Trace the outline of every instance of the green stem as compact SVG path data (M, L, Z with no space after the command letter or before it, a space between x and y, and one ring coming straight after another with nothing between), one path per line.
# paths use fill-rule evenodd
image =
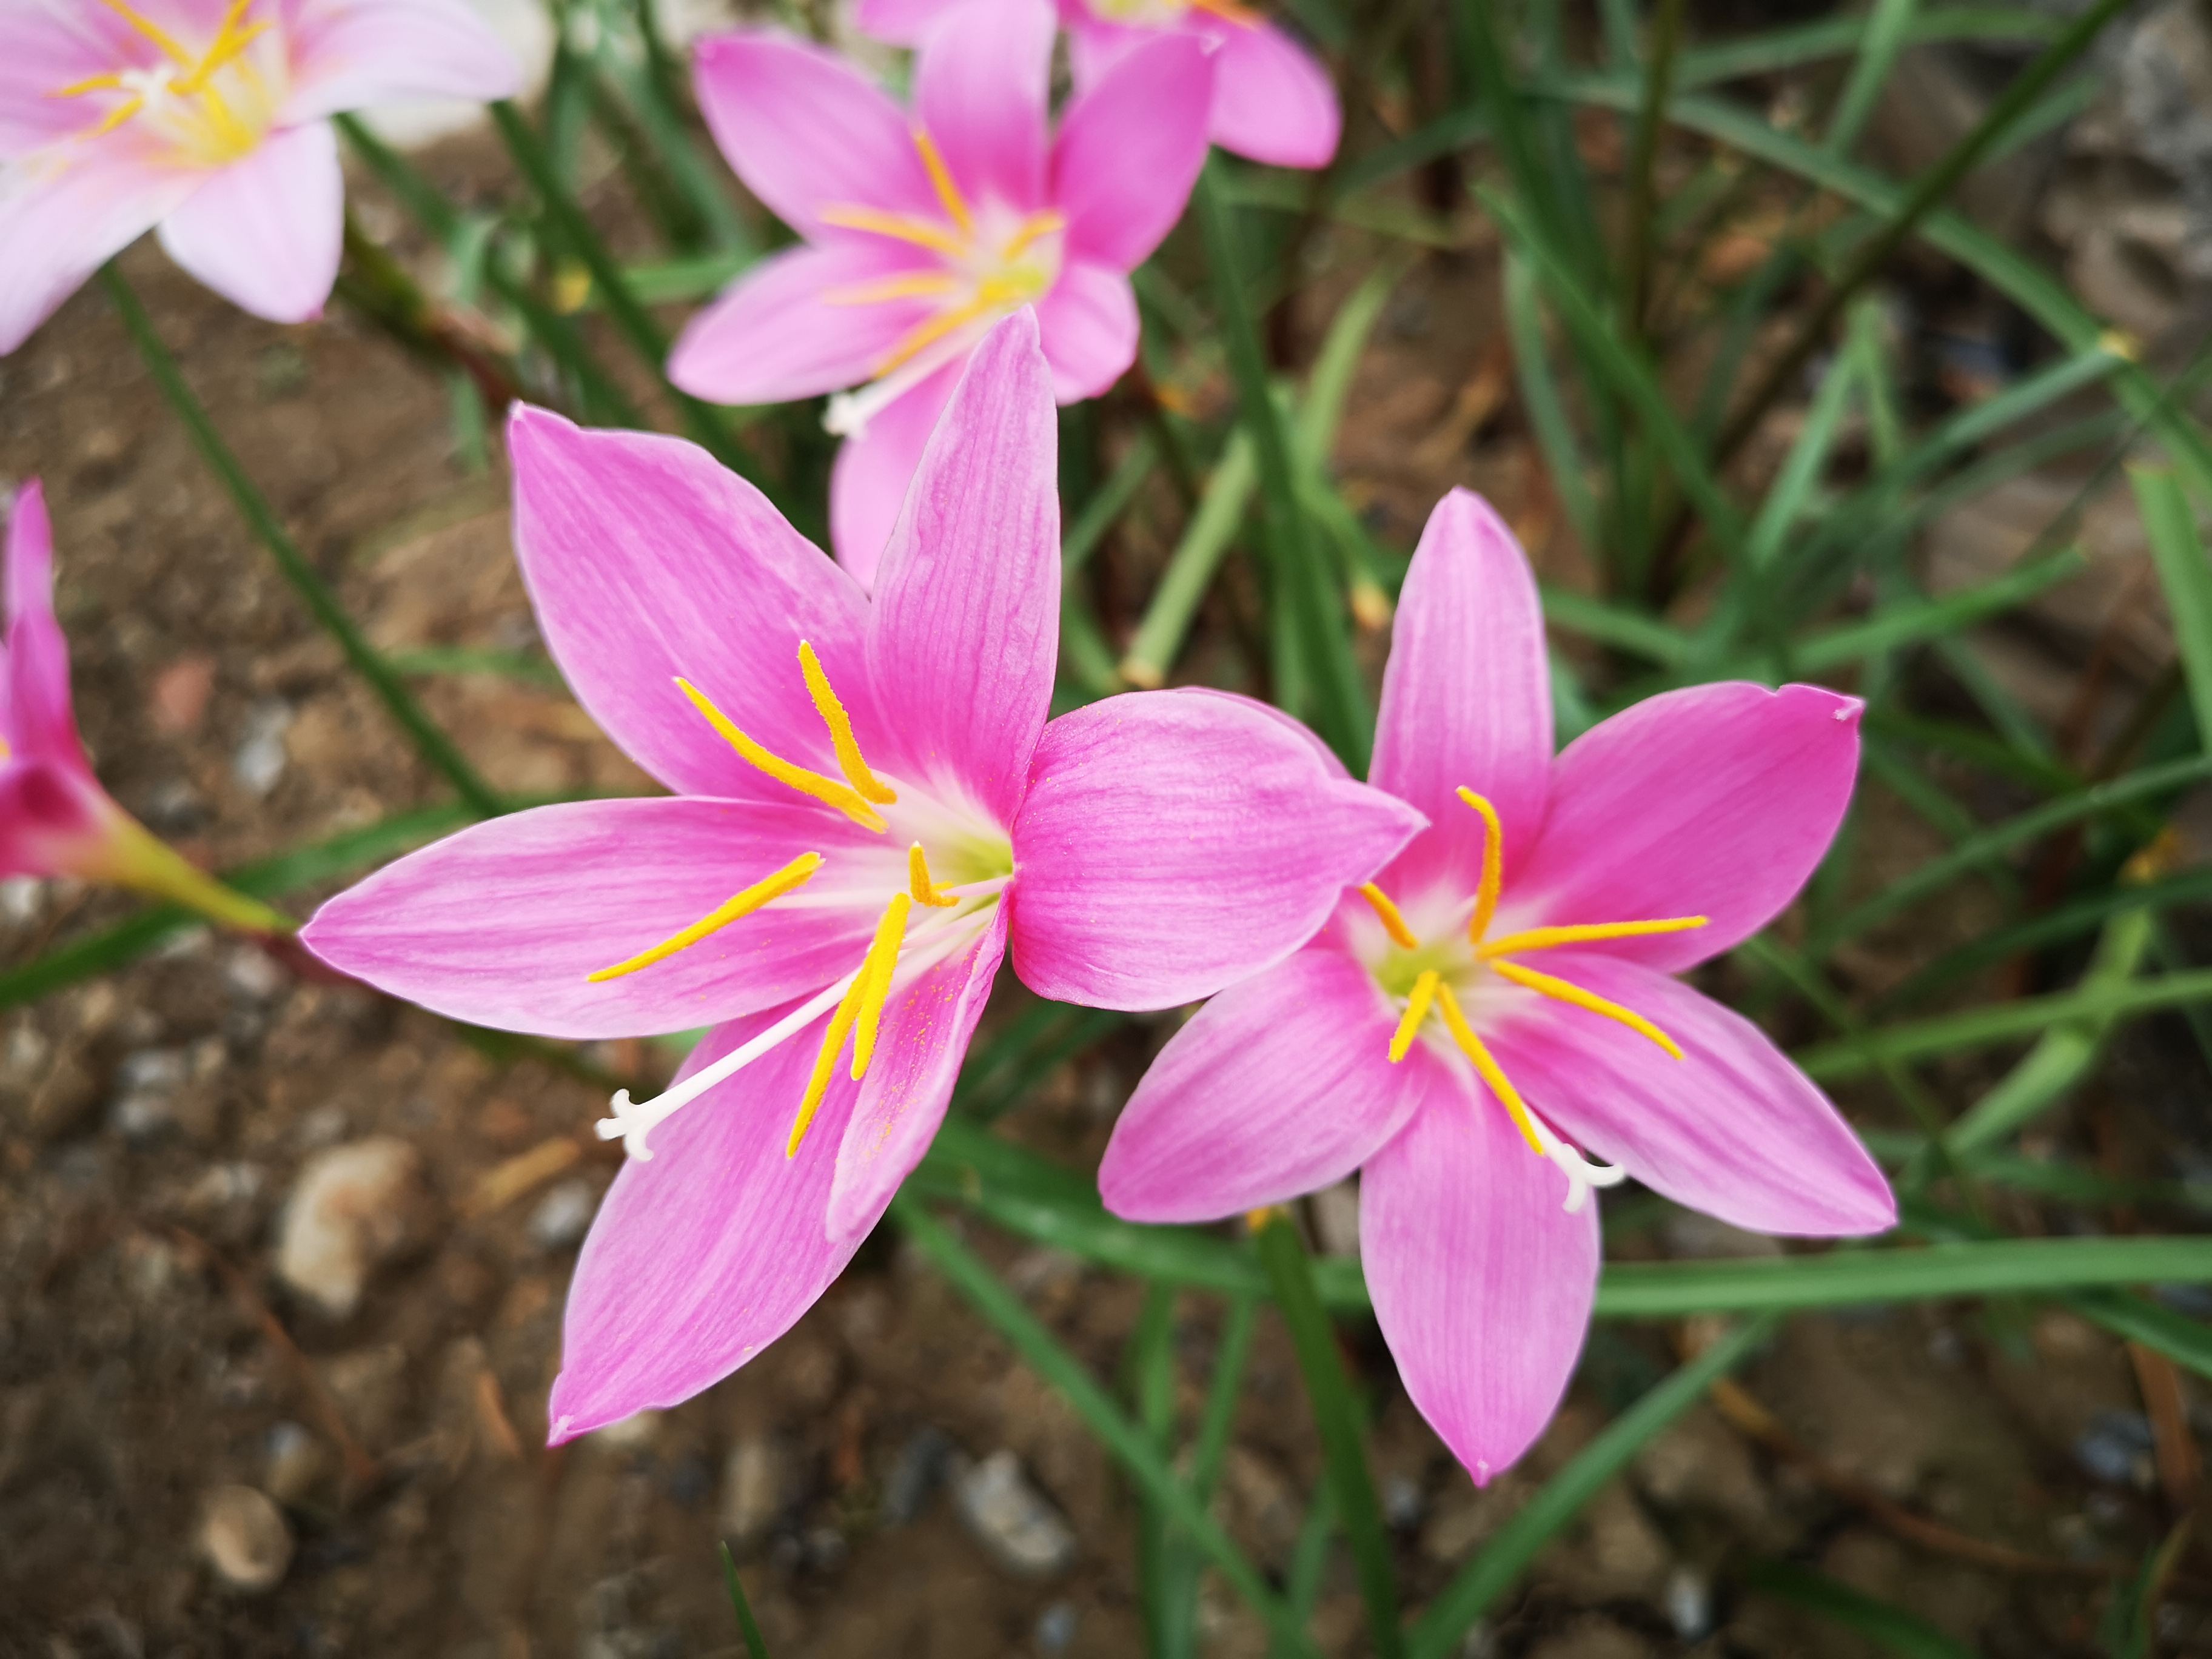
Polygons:
M1654 21L1644 100L1638 114L1630 164L1629 219L1624 239L1624 323L1631 337L1641 337L1644 329L1652 251L1650 245L1656 198L1656 172L1661 127L1670 94L1686 0L1661 0Z
M102 268L102 282L121 313L147 367L210 468L227 488L242 517L266 546L284 576L423 756L482 817L497 816L507 808L484 781L447 734L435 724L364 635L283 528L274 510L222 439L213 421L192 392L135 293L112 263Z
M114 826L95 877L189 909L222 926L258 935L275 936L296 933L299 924L283 913L226 884L191 864L179 852L125 815Z
M430 300L394 258L367 235L349 210L343 222L343 243L347 263L340 275L336 292L354 309L415 356L442 367L457 367L469 375L489 406L502 409L520 397L520 378L514 366L479 340L473 340L455 319Z

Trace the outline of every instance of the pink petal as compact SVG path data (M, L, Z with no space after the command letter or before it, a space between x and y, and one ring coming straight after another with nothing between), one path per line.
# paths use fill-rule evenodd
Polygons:
M41 761L18 759L0 764L0 876L73 876L98 880L112 879L118 827L129 823L88 772Z
M1004 955L1006 926L1004 904L994 908L981 934L970 946L923 972L885 1007L876 1053L840 1146L826 1222L830 1237L858 1243L879 1219L902 1182L924 1156L944 1116L962 1064Z
M866 832L806 805L768 805L703 799L651 798L551 805L477 824L390 865L324 905L301 937L316 954L349 975L442 1014L480 1024L568 1038L605 1037L692 1030L816 992L848 971L866 951L879 905L826 906L821 902L849 883L849 860L876 852ZM809 850L829 860L797 896L744 917L653 965L599 984L587 978L675 935Z
M832 470L830 507L832 540L839 563L864 587L873 586L878 566L929 436L958 381L963 363L957 361L942 368L876 413L863 431L848 439L840 448Z
M1417 1109L1461 1109L1461 1094L1445 1065L1421 1043L1395 1066L1387 1056L1395 1019L1364 968L1341 951L1313 945L1212 997L1175 1034L1149 1068L1117 1121L1099 1172L1100 1195L1114 1214L1141 1222L1210 1222L1315 1191L1349 1176L1401 1130Z
M1825 854L1849 802L1857 764L1859 701L1802 684L1773 691L1752 684L1724 682L1669 692L1633 706L1577 738L1559 758L1546 830L1507 896L1534 920L1567 925L1705 915L1711 925L1693 931L1616 941L1601 949L1662 970L1678 971L1724 951L1764 927L1790 902Z
M543 631L579 702L635 761L677 793L787 805L799 798L738 757L672 682L680 674L703 690L742 730L784 758L834 777L839 773L828 732L807 692L796 652L800 640L810 641L850 714L865 753L875 754L883 734L867 686L862 639L867 601L856 586L782 520L756 489L688 442L644 434L583 430L544 410L518 406L507 426L514 480L516 549Z
M1107 22L1097 16L1083 0L1061 0L1062 23L1067 35L1069 60L1073 88L1078 94L1088 93L1128 54L1159 37L1163 30ZM1196 32L1170 25L1178 33L1193 33Z
M1263 163L1287 167L1319 168L1327 166L1337 150L1341 123L1334 88L1326 70L1282 31L1270 23L1248 27L1228 22L1212 32L1218 40L1210 135L1222 148Z
M654 1130L651 1161L627 1160L603 1202L578 1261L564 1318L562 1367L548 1402L551 1443L557 1444L646 1409L677 1405L732 1373L789 1328L839 1275L865 1235L833 1243L823 1223L836 1162L835 1152L859 1089L839 1069L799 1155L786 1158L787 1139L830 1016L824 1015L759 1060L683 1109ZM767 1027L775 1016L767 1012L717 1028L694 1051L678 1077L688 1077Z
M523 89L523 69L514 54L475 9L459 0L324 0L301 9L290 40L294 79L281 119L288 126L380 103L428 98L486 101L513 98Z
M870 379L876 366L931 309L925 300L911 298L854 303L851 296L884 278L916 269L912 252L888 243L842 240L827 246L795 246L762 261L686 325L668 361L670 380L696 397L726 404L754 404L799 400L851 386Z
M696 87L702 114L726 158L750 191L786 222L809 237L858 235L823 226L819 215L827 207L859 205L897 211L942 214L903 111L852 63L824 49L774 31L746 30L703 39L696 46Z
M1054 155L1054 198L1068 221L1067 252L1127 272L1146 259L1178 220L1205 158L1212 67L1199 40L1188 35L1164 35L1131 52L1070 103Z
M938 21L965 0L860 0L855 13L856 26L863 33L877 40L896 46L915 46Z
M1592 951L1546 952L1543 969L1643 1015L1671 1036L1685 1053L1679 1061L1613 1019L1553 1001L1534 1002L1498 1030L1494 1047L1502 1066L1529 1101L1562 1133L1669 1198L1743 1228L1774 1234L1827 1237L1880 1233L1895 1224L1894 1200L1881 1171L1834 1107L1750 1021L1663 974Z
M0 356L11 353L102 264L189 198L200 181L199 175L145 167L113 149L89 154L50 177L21 175L0 181Z
M13 760L39 763L76 775L96 789L74 718L67 643L53 612L52 592L52 549L51 526L40 483L32 479L16 493L9 521L5 577L7 618L4 696L5 736Z
M21 156L94 126L122 100L120 93L57 99L54 90L141 62L126 42L134 37L120 17L103 8L48 5L32 9L13 8L7 20L8 50L0 55L0 157Z
M342 248L343 187L334 130L325 121L310 125L270 133L253 152L214 174L160 224L159 240L172 259L201 283L253 315L284 324L319 318L336 279Z
M1504 1109L1470 1077L1457 1100L1428 1108L1366 1165L1361 1185L1361 1259L1379 1324L1414 1405L1480 1486L1518 1459L1546 1426L1564 1394L1586 1331L1601 1259L1595 1204L1571 1214L1562 1208L1567 1181L1552 1164L1529 1152Z
M926 448L876 576L867 644L872 677L880 706L893 710L907 776L942 779L1005 825L1012 823L1048 711L1057 651L1060 591L1056 420L1035 317L1026 310L998 324L975 349Z
M1220 697L1166 690L1109 697L1052 721L1036 750L1028 796L1012 830L1017 868L1011 933L1016 972L1039 995L1121 1010L1168 1007L1209 994L1279 960L1311 936L1328 918L1343 888L1367 879L1421 826L1419 814L1382 793L1331 775L1310 744L1279 723Z
M1057 18L1045 0L973 0L950 11L926 35L915 64L915 107L921 126L934 142L960 191L973 206L993 201L1025 215L1044 205L1049 72Z
M1133 289L1119 270L1076 258L1062 270L1054 286L1036 307L1044 353L1052 370L1055 401L1064 405L1103 394L1120 379L1135 360L1140 327Z

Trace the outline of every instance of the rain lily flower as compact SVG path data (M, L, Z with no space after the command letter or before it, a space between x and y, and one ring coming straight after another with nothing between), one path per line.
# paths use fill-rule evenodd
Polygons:
M143 827L109 797L95 778L76 727L70 685L67 646L52 606L52 528L40 485L33 480L16 493L9 518L4 574L6 638L0 665L0 875L73 878L123 885L188 907L222 924L266 935L288 933L292 925L283 915L211 879Z
M247 311L277 322L297 322L318 316L334 283L341 252L343 186L331 115L395 98L507 98L520 87L521 69L495 33L460 0L0 0L0 355L12 351L101 264L157 224L163 247L188 273Z
M1120 1119L1099 1175L1107 1207L1138 1221L1207 1221L1316 1191L1361 1170L1361 1249L1376 1313L1412 1400L1480 1483L1517 1459L1556 1409L1581 1346L1598 1274L1601 1238L1590 1190L1632 1176L1667 1197L1749 1230L1814 1237L1873 1233L1893 1224L1894 1203L1882 1176L1835 1109L1752 1024L1671 977L1752 936L1789 903L1829 846L1854 786L1860 703L1817 687L1711 684L1655 696L1599 725L1554 757L1541 609L1527 562L1502 522L1474 495L1456 490L1433 514L1406 580L1382 696L1371 781L1425 812L1432 824L1370 884L1346 892L1331 923L1300 951L1212 1000L1165 1047Z
M324 908L302 938L344 972L458 1018L574 1038L713 1027L667 1091L640 1105L622 1093L599 1131L630 1150L580 1255L550 1413L555 1442L707 1388L787 1328L838 1274L931 1141L1003 955L1040 995L1115 1008L1162 1008L1199 998L1290 952L1328 916L1342 884L1379 869L1421 824L1412 808L1331 772L1311 735L1256 704L1206 692L1133 693L1048 721L1060 615L1055 433L1048 370L1028 313L1002 322L977 349L928 445L871 597L781 520L752 488L687 444L659 436L586 431L528 409L510 423L519 552L547 640L585 708L676 796L551 806L482 824L392 866Z
M1006 0L951 18L919 55L911 113L842 58L771 31L739 31L701 41L696 66L699 103L721 149L748 188L805 240L754 267L686 329L670 359L670 377L687 392L724 404L769 404L835 392L825 423L845 439L831 480L831 537L840 561L867 586L924 447L969 353L1000 318L1034 307L1058 402L1068 404L1106 391L1135 359L1139 319L1127 274L1146 258L1178 219L1206 152L1203 102L1212 70L1194 41L1156 41L1075 99L1048 143L1048 94L1054 21L1043 0Z
M1061 21L1070 37L1072 67L1079 92L1093 85L1128 52L1165 33L1195 39L1212 55L1215 70L1210 100L1209 137L1224 149L1265 164L1298 168L1322 168L1334 157L1340 134L1340 115L1334 88L1325 70L1261 11L1237 0L1059 0ZM916 46L945 15L968 3L994 4L999 0L861 0L857 18L863 31L893 44Z

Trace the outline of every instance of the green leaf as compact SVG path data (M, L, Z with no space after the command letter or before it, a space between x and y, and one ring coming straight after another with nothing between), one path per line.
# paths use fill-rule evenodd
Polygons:
M1862 621L1828 629L1802 639L1790 648L1790 660L1798 672L1816 675L1863 659L1953 633L2013 608L2087 568L2087 558L2075 548L2068 549L2020 566L1990 580L1940 599L1888 605Z
M726 1586L742 1636L749 1659L768 1659L767 1647L744 1589L726 1542L719 1545Z
M1747 1587L1819 1614L1906 1659L1975 1659L1975 1652L1911 1612L1790 1562L1770 1559L1751 1563L1741 1575Z
M464 647L427 647L392 653L386 659L396 672L412 677L478 674L489 675L545 687L565 689L565 682L557 666L548 659L514 653Z
M1831 363L1814 398L1802 426L1753 521L1744 544L1743 557L1747 568L1755 571L1772 564L1783 552L1785 541L1807 507L1842 425L1856 380L1841 357Z
M1823 148L1836 155L1849 155L1890 77L1918 10L1917 0L1875 0L1850 76L1839 97L1823 141Z
M1387 300L1406 268L1402 263L1392 260L1378 265L1338 308L1314 362L1295 422L1296 441L1309 465L1319 470L1327 467L1358 362Z
M2212 751L2212 570L2193 511L2172 471L2142 466L2129 468L2153 558L2167 604L2195 715L2200 747Z
M1554 626L1619 649L1628 651L1655 663L1671 666L1685 660L1692 648L1692 641L1680 631L1642 612L1543 584L1540 593L1546 620Z
M1240 426L1231 435L1157 586L1119 671L1132 685L1149 689L1164 684L1199 608L1244 519L1256 481L1252 447L1246 429Z
M1526 255L1509 246L1505 254L1504 278L1506 327L1513 352L1521 404L1544 459L1554 492L1579 541L1586 547L1601 547L1596 502L1591 493L1584 459L1551 362L1543 328L1540 289L1535 268Z
M1151 434L1140 433L1105 482L1092 494L1063 535L1061 552L1063 580L1081 570L1110 528L1127 511L1158 464L1158 451Z

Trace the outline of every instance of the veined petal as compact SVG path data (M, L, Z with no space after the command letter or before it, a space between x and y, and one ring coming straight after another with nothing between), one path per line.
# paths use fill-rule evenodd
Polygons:
M143 166L118 150L105 149L82 155L64 169L40 158L0 169L0 356L11 353L100 266L186 200L201 183L199 176Z
M280 121L289 126L380 103L428 98L487 101L514 97L521 90L525 75L514 52L474 9L459 0L316 0L298 8L288 31L293 80Z
M907 46L918 46L932 27L945 15L963 3L965 0L860 0L855 13L856 26L862 33L888 44Z
M1140 333L1134 293L1127 276L1115 268L1077 258L1064 267L1052 289L1036 307L1042 347L1052 370L1054 399L1063 405L1100 395L1114 385L1134 361Z
M947 11L923 36L915 66L915 110L923 129L937 148L957 190L972 205L991 199L1025 214L1045 205L1049 70L1057 18L1045 0L970 0Z
M69 875L105 879L118 825L128 822L87 769L20 758L0 763L0 876L50 877Z
M1056 419L1034 316L1025 310L998 325L975 349L926 447L876 577L867 642L872 679L881 707L897 710L896 737L910 773L947 780L1003 824L1013 821L1048 709L1057 651L1060 590Z
M61 3L9 8L8 51L0 56L0 158L25 155L100 124L102 105L89 99L58 99L52 95L56 88L74 85L135 61L130 44L134 37L120 18L101 8Z
M830 736L809 695L797 660L798 642L810 641L849 712L864 754L880 755L883 732L866 682L863 643L866 601L859 586L788 526L757 490L691 444L653 434L580 429L557 415L521 406L507 424L514 471L516 551L548 644L580 703L633 759L677 793L788 805L793 793L740 758L672 683L685 677L760 744L793 763L835 777L839 770Z
M1224 22L1212 32L1218 43L1215 55L1210 137L1224 149L1269 165L1303 168L1325 167L1335 154L1342 123L1334 88L1326 70L1272 22L1249 27Z
M775 805L692 799L650 798L550 805L479 823L388 866L325 904L301 936L311 951L345 973L447 1016L489 1026L574 1039L687 1030L783 1003L835 981L865 952L881 903L872 892L837 903L851 859L881 855L866 833L808 802ZM808 850L825 854L829 863L802 889L647 968L595 984L588 977L672 937Z
M1765 926L1789 903L1818 866L1841 822L1856 779L1861 702L1820 687L1792 684L1775 692L1747 683L1718 683L1669 692L1634 705L1577 738L1559 757L1542 836L1509 889L1509 896L1540 921L1565 924L1705 915L1711 925L1692 931L1616 940L1591 949L1676 972L1727 951Z
M1546 970L1647 1018L1680 1045L1680 1061L1613 1020L1555 1001L1537 1003L1498 1028L1493 1046L1506 1073L1555 1127L1590 1152L1669 1198L1741 1227L1772 1234L1828 1237L1880 1233L1895 1224L1895 1204L1887 1182L1850 1127L1818 1089L1748 1020L1664 974L1591 950L1547 953Z
M1073 100L1066 113L1054 155L1054 199L1068 221L1066 244L1069 252L1127 272L1144 262L1178 220L1205 158L1212 67L1200 41L1188 35L1162 35L1128 52Z
M795 1158L786 1158L786 1141L829 1017L825 1015L656 1128L652 1160L627 1159L604 1200L577 1263L564 1321L562 1370L550 1400L550 1443L557 1444L646 1409L677 1405L731 1373L790 1328L845 1267L865 1233L841 1243L829 1239L823 1223L836 1163L830 1150L844 1132L859 1087L840 1072L832 1080L808 1139ZM770 1025L780 1009L721 1025L702 1042L678 1073L679 1082Z
M91 783L92 775L74 717L67 644L52 610L52 533L40 483L27 481L15 495L9 520L5 576L7 619L4 699L0 712L12 758L52 766Z
M1565 1178L1549 1161L1529 1152L1502 1107L1470 1078L1457 1100L1420 1110L1408 1127L1366 1164L1361 1188L1361 1261L1378 1322L1413 1402L1480 1486L1516 1461L1543 1430L1562 1399L1586 1331L1601 1260L1596 1205L1565 1211Z
M1316 944L1215 995L1173 1036L1144 1076L1115 1125L1099 1172L1100 1195L1115 1215L1141 1222L1208 1222L1316 1191L1352 1174L1398 1133L1418 1109L1460 1109L1456 1081L1425 1045L1416 1045L1401 1065L1388 1059L1394 1019L1364 967L1340 951Z
M1422 825L1420 814L1385 793L1331 775L1311 748L1281 724L1218 696L1166 691L1128 694L1100 701L1052 721L1037 748L1027 799L1012 830L1017 872L1011 935L1017 973L1039 995L1109 1008L1158 1009L1206 996L1281 958L1310 937L1330 915L1343 889L1368 878Z
M160 224L159 240L169 257L198 281L252 314L283 324L307 321L319 316L337 277L343 241L343 185L333 128L321 121L270 134L252 153L214 174Z
M832 540L838 562L863 588L872 588L883 556L930 436L964 368L964 360L948 364L876 412L864 428L842 444L832 469L830 509Z

